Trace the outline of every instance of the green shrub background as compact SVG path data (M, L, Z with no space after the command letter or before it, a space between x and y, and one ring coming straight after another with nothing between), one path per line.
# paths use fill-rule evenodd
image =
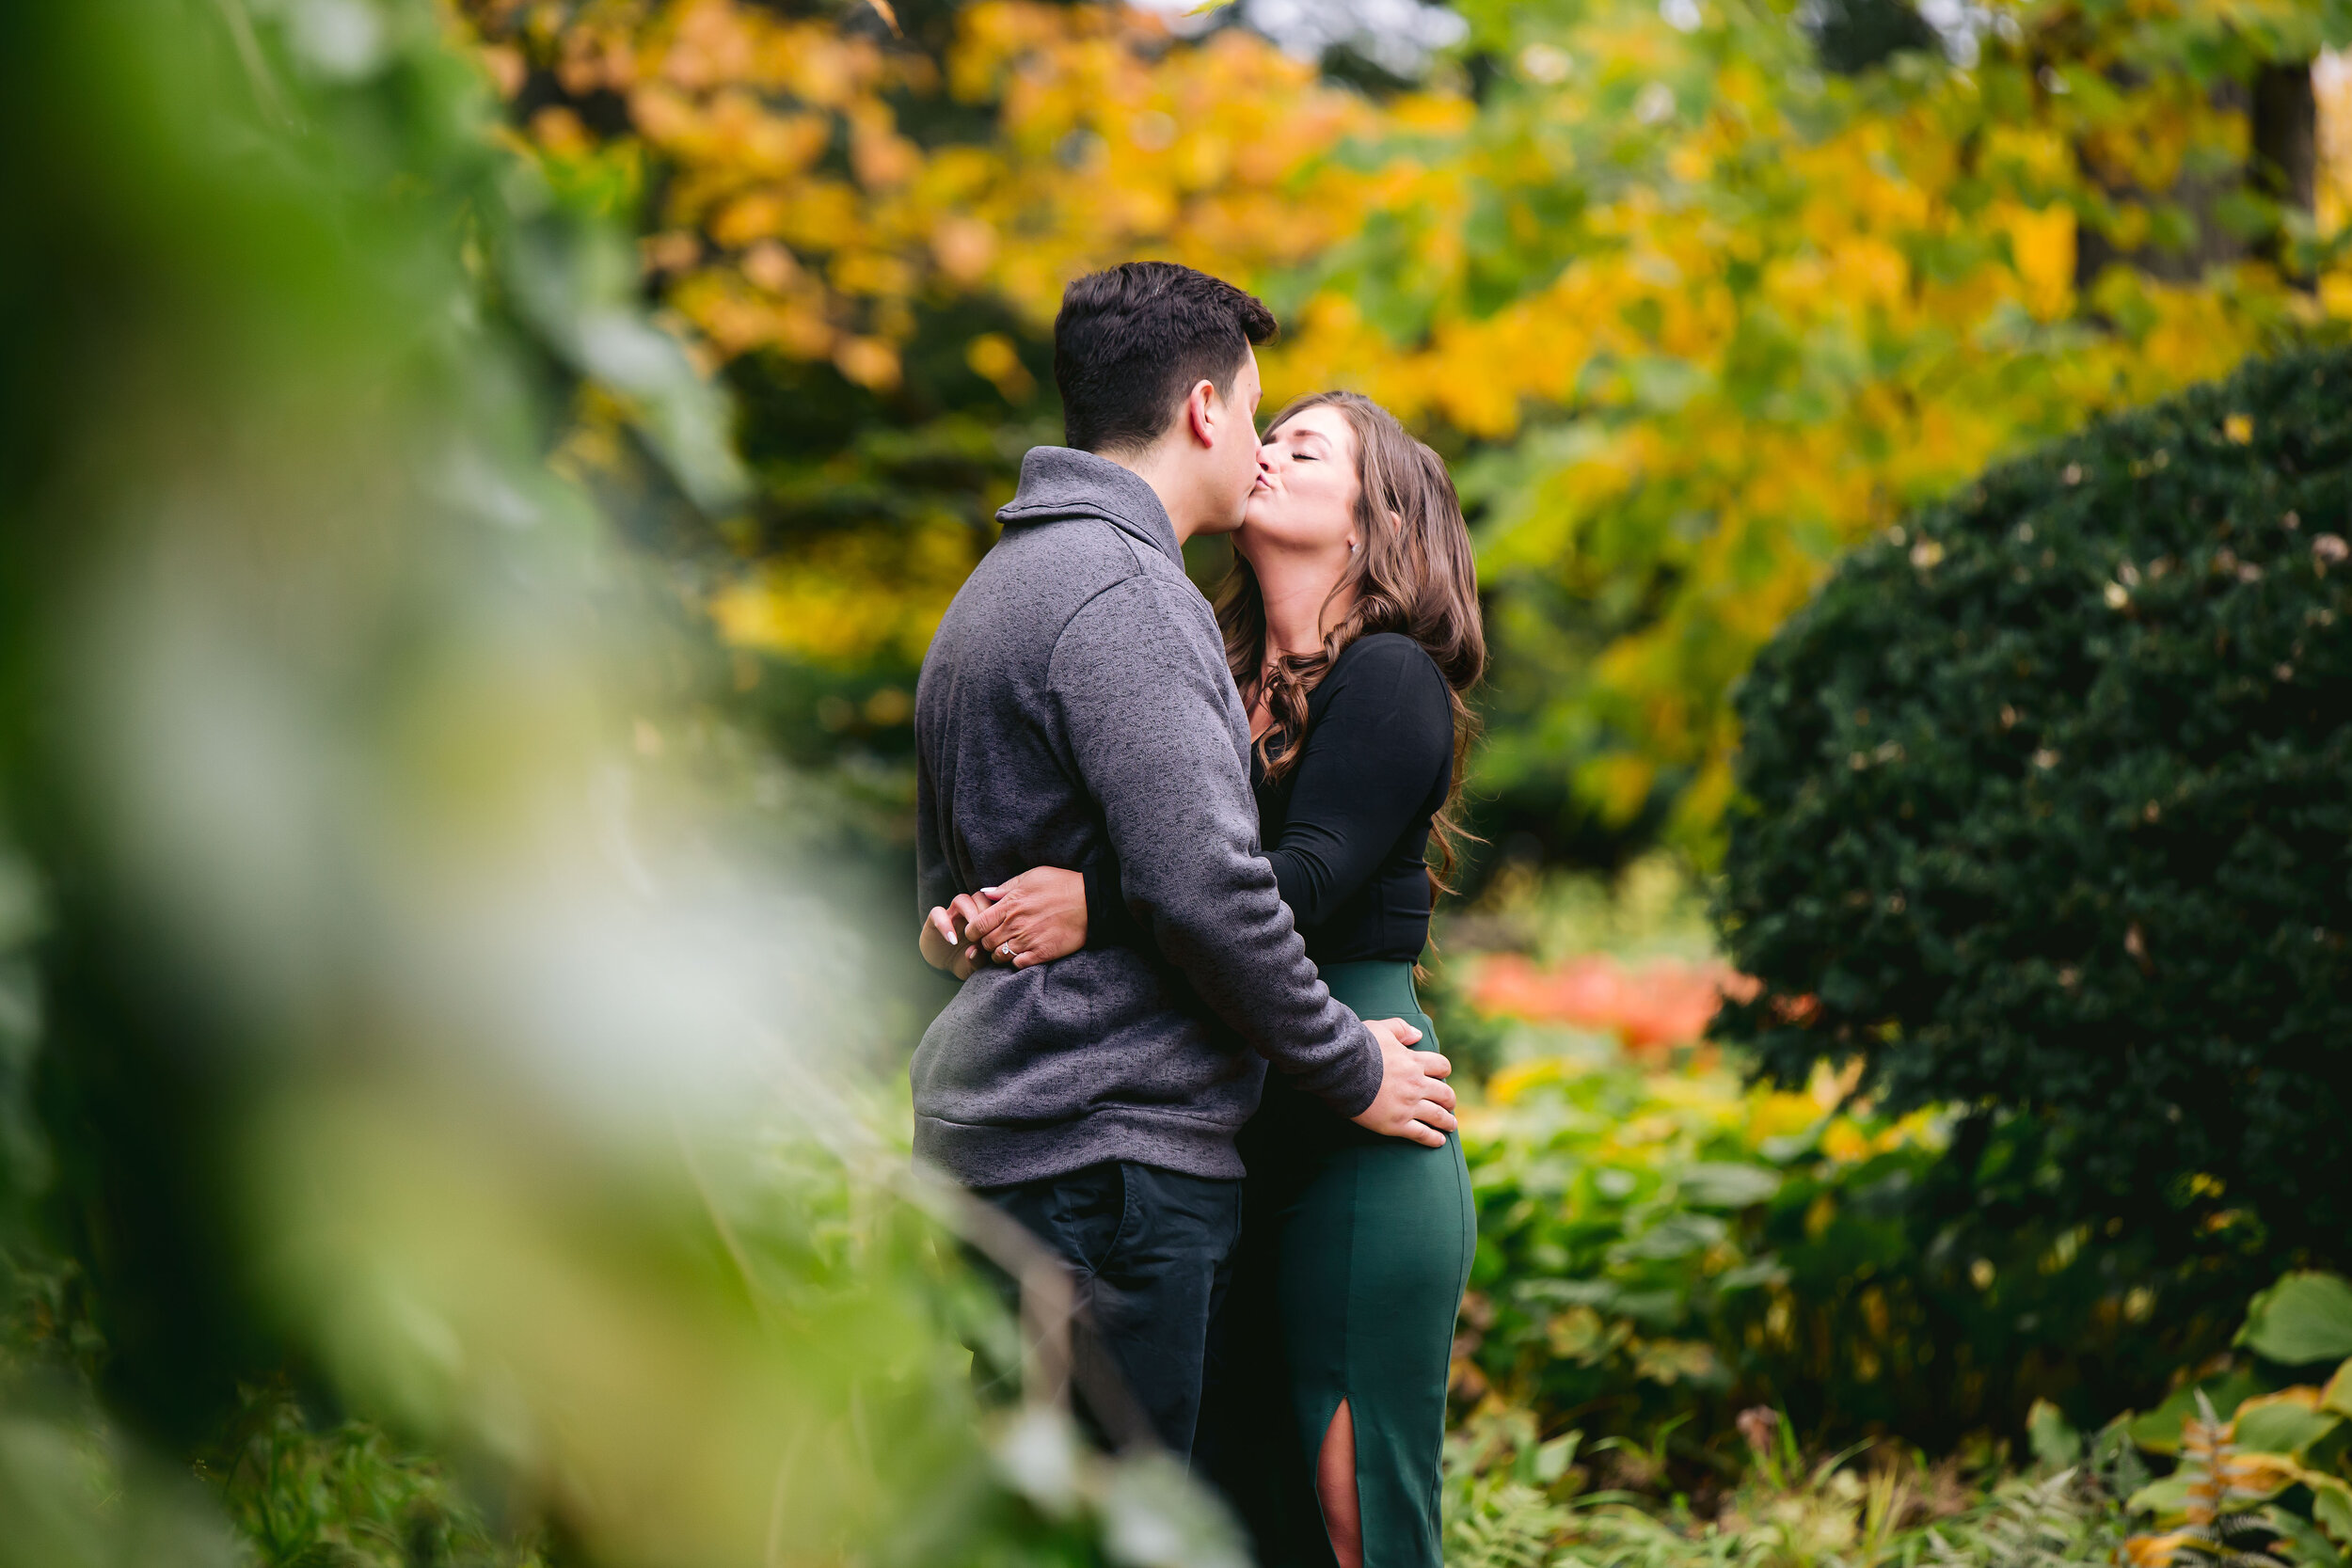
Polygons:
M1731 1067L1694 1065L1645 1071L1628 1063L1539 1059L1499 1072L1464 1131L1480 1215L1480 1244L1463 1341L1477 1370L1456 1394L1531 1410L1547 1433L1572 1428L1662 1447L1686 1478L1736 1474L1745 1458L1733 1418L1757 1403L1781 1408L1810 1439L1837 1444L1887 1433L1944 1453L1971 1439L2017 1439L2035 1400L2050 1400L2081 1427L2161 1398L2173 1370L2221 1350L2244 1307L2225 1271L2182 1271L2145 1240L2049 1223L1991 1226L1953 1197L1971 1176L1950 1151L1948 1115L1893 1119L1845 1104L1826 1075L1805 1095L1742 1089ZM1993 1160L2019 1152L1996 1135Z
M1745 735L1720 908L1731 959L1764 990L1717 1024L1782 1082L1802 1082L1817 1059L1858 1059L1890 1112L1940 1102L1971 1108L1953 1150L1980 1179L1953 1196L1999 1224L2112 1227L2254 1287L2293 1259L2341 1263L2352 1248L2352 1142L2344 1138L2352 983L2352 645L2342 619L2352 610L2352 356L2338 349L2276 357L2005 466L1854 553L1764 653L1738 699Z

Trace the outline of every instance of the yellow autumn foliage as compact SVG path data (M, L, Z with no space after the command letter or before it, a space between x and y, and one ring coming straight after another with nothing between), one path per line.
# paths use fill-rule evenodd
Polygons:
M1375 102L1234 26L1185 42L1146 12L998 0L960 8L939 38L892 39L873 12L799 18L744 0L602 0L574 8L474 0L461 8L507 84L550 79L564 101L517 114L551 161L625 146L644 157L647 273L682 330L715 366L763 356L830 366L881 407L915 407L907 357L966 301L1004 315L953 353L1013 411L1037 404L1052 314L1070 277L1125 258L1171 258L1259 288L1279 308L1286 333L1264 357L1269 400L1337 384L1363 389L1457 455L1498 615L1494 736L1482 765L1495 788L1568 795L1619 822L1669 800L1668 830L1703 847L1728 794L1726 689L1844 546L2025 443L2222 371L2267 341L2352 315L2352 274L2323 246L2308 291L2242 247L2186 282L2123 266L2081 277L2078 225L2127 251L2184 221L2166 191L2246 151L2247 123L2193 60L2290 47L2315 24L2283 0L2144 0L2114 8L2036 3L2004 9L1971 71L1910 56L1857 79L1823 75L1791 18L1768 0L1709 0L1687 33L1638 0L1506 11L1463 6L1496 78L1476 97L1457 71ZM866 536L838 526L765 542L713 607L731 638L841 668L913 658L985 537L966 523L898 519ZM2321 232L2343 225L2352 182L2352 87L2326 71ZM578 103L623 105L627 126L586 138Z

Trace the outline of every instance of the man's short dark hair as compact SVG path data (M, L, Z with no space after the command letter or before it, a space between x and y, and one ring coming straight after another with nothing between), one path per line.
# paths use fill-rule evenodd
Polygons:
M1190 268L1168 262L1129 262L1076 280L1067 288L1055 328L1055 373L1064 404L1066 445L1089 451L1130 451L1149 445L1169 427L1189 390L1204 378L1226 397L1250 346L1272 339L1278 323L1265 304L1236 287Z

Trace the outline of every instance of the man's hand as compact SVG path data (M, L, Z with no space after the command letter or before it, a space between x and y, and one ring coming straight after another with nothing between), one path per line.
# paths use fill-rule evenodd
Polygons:
M1084 877L1076 871L1037 866L999 885L979 890L991 904L968 926L968 937L977 956L1020 969L1068 956L1084 947L1089 927Z
M1420 1031L1397 1018L1365 1022L1380 1046L1384 1069L1381 1086L1372 1105L1352 1120L1381 1134L1406 1138L1432 1148L1442 1147L1447 1133L1456 1130L1454 1092L1442 1081L1451 1074L1451 1062L1442 1054L1410 1049L1422 1037Z
M919 931L918 943L923 958L933 967L948 971L960 980L967 978L978 965L978 949L968 935L970 925L985 913L989 906L985 897L960 894L948 907L933 907Z

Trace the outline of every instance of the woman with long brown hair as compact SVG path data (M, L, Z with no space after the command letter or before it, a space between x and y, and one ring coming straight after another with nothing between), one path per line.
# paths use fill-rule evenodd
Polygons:
M1216 599L1230 667L1248 718L1263 843L1309 953L1333 994L1362 1017L1402 1017L1438 1048L1413 989L1434 896L1454 859L1462 758L1475 725L1464 697L1483 672L1484 642L1470 542L1455 491L1441 460L1375 403L1353 392L1323 392L1289 404L1268 427L1232 573ZM1440 1568L1438 1486L1448 1363L1454 1322L1475 1243L1474 1210L1457 1137L1434 1148L1374 1135L1277 1079L1238 1143L1248 1172L1243 1229L1203 1415L1202 1448L1213 1475L1246 1517L1264 1568ZM972 958L1003 956L1026 967L1093 943L1148 942L1117 892L1115 866L1035 871L986 895L996 899L970 927Z

